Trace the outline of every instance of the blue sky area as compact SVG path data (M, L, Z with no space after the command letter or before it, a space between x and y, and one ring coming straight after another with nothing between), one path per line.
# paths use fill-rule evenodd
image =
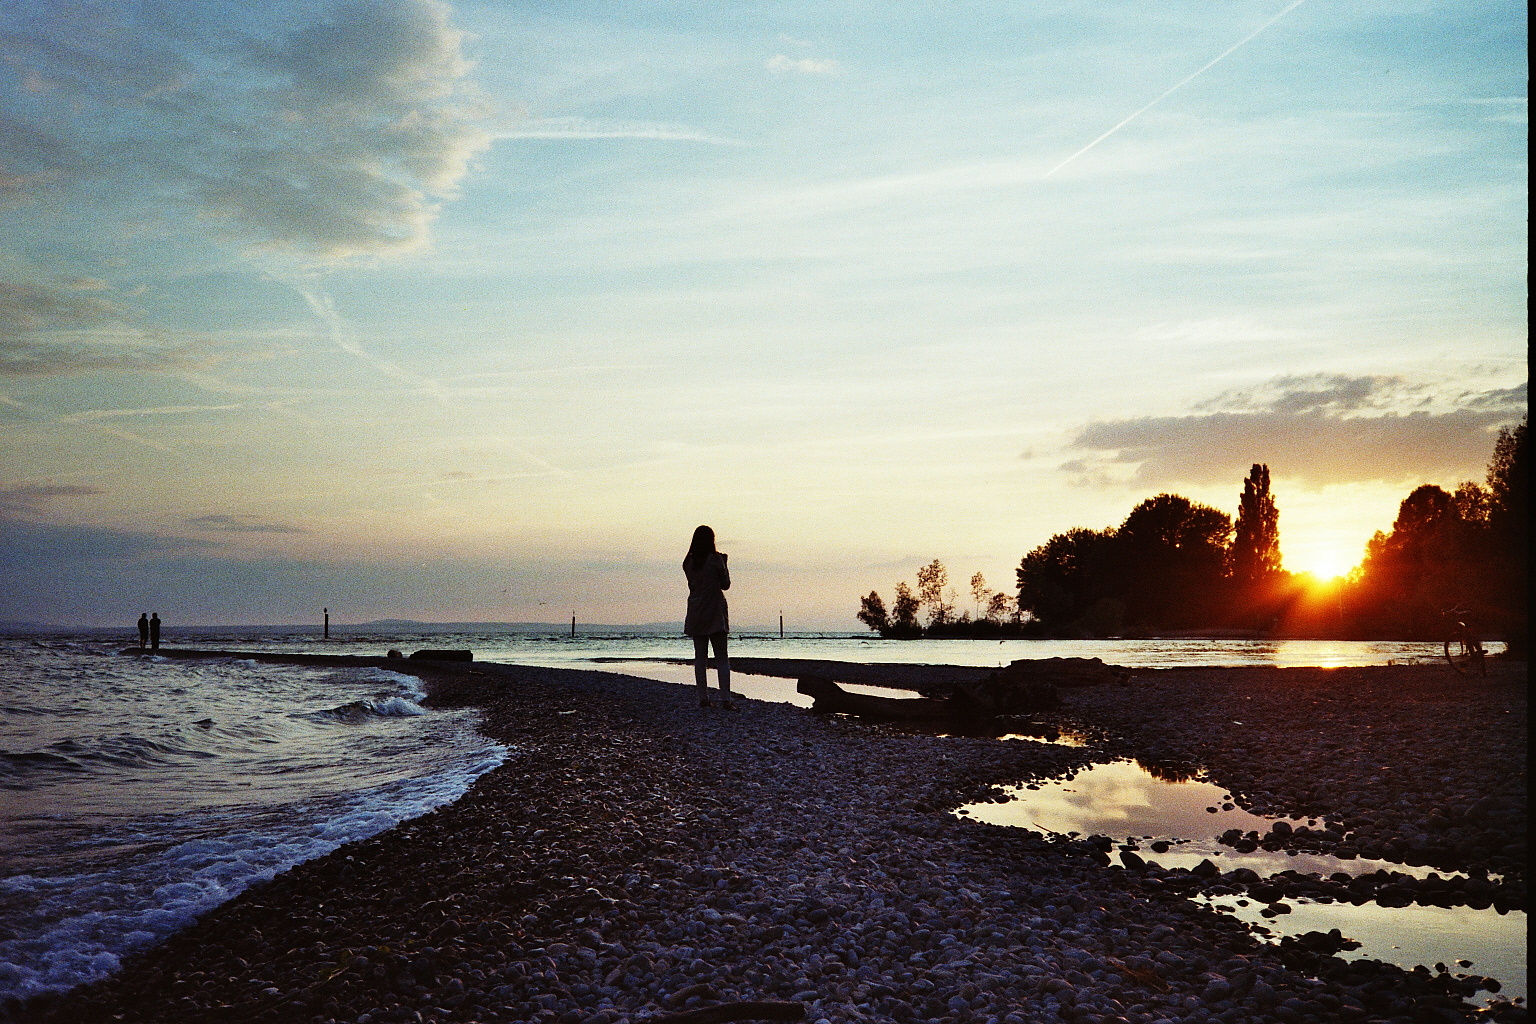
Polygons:
M1527 399L1527 6L1498 2L818 3L36 2L0 1L0 619L116 624L154 607L169 621L221 623L372 619L653 621L682 618L681 558L695 524L713 524L732 559L736 624L856 629L857 599L940 557L962 590L973 572L1008 590L1019 558L1056 531L1117 524L1140 499L1171 490L1233 512L1250 463L1271 466L1287 568L1344 572L1413 486L1481 478L1497 429L1525 416Z

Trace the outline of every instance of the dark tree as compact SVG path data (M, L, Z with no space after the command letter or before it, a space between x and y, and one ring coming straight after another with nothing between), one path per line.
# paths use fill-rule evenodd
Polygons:
M1483 573L1483 530L1480 522L1464 519L1456 496L1435 485L1421 485L1403 500L1390 534L1377 533L1367 544L1366 556L1361 565L1355 599L1362 611L1363 624L1372 632L1432 639L1442 631L1442 610L1471 604Z
M1489 577L1499 609L1500 627L1512 649L1523 654L1528 647L1529 505L1529 470L1526 420L1516 426L1500 430L1486 476L1489 494L1488 525L1491 560Z
M887 611L881 597L877 592L871 591L869 595L861 599L861 609L856 616L872 630L884 634L889 631L890 625Z
M1446 609L1461 608L1481 631L1504 638L1515 652L1523 652L1527 646L1529 530L1527 424L1501 429L1487 471L1485 486L1466 481L1452 494L1435 485L1420 485L1403 501L1390 533L1378 533L1369 541L1365 558L1356 575L1351 600L1359 627L1368 634L1435 639L1444 634Z
M954 611L953 604L946 600L945 592L949 582L947 569L940 560L934 559L930 564L917 570L918 591L920 602L928 607L929 621L930 626L943 626L952 620Z
M1111 529L1100 531L1078 528L1054 536L1025 556L1016 572L1019 610L1030 614L1052 632L1073 632L1081 619L1100 601L1113 598L1115 588L1114 569L1115 530Z
M891 636L913 636L921 634L921 627L916 616L922 604L904 581L896 585L896 596L891 611L890 620Z
M1253 464L1250 474L1244 483L1231 551L1232 578L1242 588L1252 588L1264 584L1281 570L1277 505L1270 491L1270 473L1266 464Z
M1496 505L1522 517L1528 510L1528 478L1527 421L1523 420L1514 428L1501 428L1487 472L1487 482Z
M1224 512L1166 492L1143 502L1131 512L1116 534L1117 559L1127 611L1132 621L1150 629L1180 629L1208 625L1220 618L1224 606L1226 549L1233 525Z
M1008 619L1010 612L1010 605L1017 609L1016 602L1005 593L1000 591L991 593L985 614L985 621L1000 624Z

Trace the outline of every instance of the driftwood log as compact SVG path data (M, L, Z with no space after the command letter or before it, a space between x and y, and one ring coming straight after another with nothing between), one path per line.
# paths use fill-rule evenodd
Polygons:
M1058 688L1106 684L1123 684L1129 680L1129 670L1104 664L1099 658L1051 658L1032 660L1018 660L978 681L955 683L950 698L971 715L1016 715L1051 709L1059 705Z
M1100 659L1055 658L1017 661L978 680L954 683L946 697L896 698L849 692L826 676L806 676L798 679L797 691L816 699L812 710L819 713L840 713L891 719L924 720L1030 714L1059 706L1058 688L1128 682L1130 671L1103 663Z
M729 1022L752 1021L794 1021L803 1020L805 1016L805 1005L799 1002L768 1000L729 1003L673 1013L666 1013L648 1018L650 1024L725 1024Z
M1014 661L993 675L1016 681L1045 681L1057 686L1073 687L1108 683L1121 684L1128 682L1131 676L1130 670L1118 666L1108 665L1098 658L1055 657L1046 659L1023 659Z
M832 680L822 676L805 676L797 681L797 692L815 698L812 711L818 713L842 713L868 717L923 720L948 717L954 713L949 700L919 697L913 698L893 698L846 691Z

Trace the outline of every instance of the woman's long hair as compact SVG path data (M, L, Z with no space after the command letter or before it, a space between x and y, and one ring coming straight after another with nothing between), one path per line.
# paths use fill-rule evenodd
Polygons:
M715 553L715 534L711 527L704 525L699 525L694 532L690 547L683 563L685 568L692 568L701 565L711 554Z

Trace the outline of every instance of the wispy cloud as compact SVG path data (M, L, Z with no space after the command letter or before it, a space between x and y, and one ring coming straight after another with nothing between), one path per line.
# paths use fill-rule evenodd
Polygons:
M231 411L245 407L243 403L212 405L179 405L152 407L91 410L54 416L54 422L75 424L132 417L186 415L198 413Z
M794 58L778 53L764 62L767 70L778 73L793 73L811 75L829 75L838 73L841 67L836 60L819 58Z
M19 513L34 514L42 511L58 499L100 495L105 492L93 486L43 483L28 483L0 489L0 514L15 514Z
M199 528L223 532L263 534L304 534L309 531L287 524L264 521L251 514L211 514L187 519L187 524Z
M300 295L322 324L330 340L340 349L392 380L420 391L446 406L455 406L457 396L437 380L417 374L392 361L379 357L364 346L351 326L338 310L332 297L317 282L310 280L298 280L288 282ZM564 476L566 472L522 446L518 446L518 454L541 471Z
M689 126L663 123L603 121L577 117L533 119L494 130L490 137L499 140L535 139L569 139L573 140L626 139L697 142L719 145L743 145L739 140L721 137Z
M48 423L84 425L119 439L144 446L165 454L175 454L174 449L160 442L126 430L109 423L87 420L71 420L47 410L20 401L11 396L0 392L0 404L12 409L32 419Z
M0 546L0 568L24 572L26 584L34 587L54 585L72 568L81 564L113 562L211 547L208 542L144 532L80 525L65 525L4 518L0 523L6 533L6 544Z
M28 281L0 281L0 376L50 376L99 370L161 370L207 364L211 353L194 343L171 343L142 328L133 310L105 296L106 284L87 279L63 283Z
M1393 375L1353 375L1320 373L1305 375L1284 375L1252 387L1230 390L1195 406L1199 412L1278 413L1296 415L1313 413L1334 416L1371 411L1401 410L1432 401L1433 390L1426 384L1415 384Z
M343 351L371 367L389 379L408 386L421 389L441 399L446 397L440 384L436 381L412 372L391 361L377 356L363 346L347 320L342 316L330 294L316 282L304 280L290 282L322 324L330 341Z
M1527 125L1529 121L1528 96L1504 96L1502 97L1476 97L1464 98L1457 101L1483 111L1483 120L1512 124Z

